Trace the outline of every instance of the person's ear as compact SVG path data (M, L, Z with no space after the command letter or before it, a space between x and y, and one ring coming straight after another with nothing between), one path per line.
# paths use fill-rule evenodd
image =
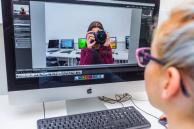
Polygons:
M169 99L178 94L178 93L180 89L180 75L179 71L175 68L173 67L171 67L167 69L165 74L166 78L167 79L165 84L162 90L162 98L166 100L167 99Z

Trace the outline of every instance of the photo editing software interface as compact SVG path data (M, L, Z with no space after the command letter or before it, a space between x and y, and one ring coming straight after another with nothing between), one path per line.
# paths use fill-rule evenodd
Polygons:
M137 48L150 46L154 19L153 12L155 8L155 3L127 2L108 2L83 1L71 0L73 1L53 0L49 1L45 0L12 0L12 12L14 32L15 76L17 84L8 90L18 90L17 85L20 90L54 87L60 87L66 85L71 86L81 84L101 83L127 80L124 73L135 72L143 69L138 68L135 56L135 52ZM96 42L92 49L88 47L94 42L88 41L87 34L89 26L93 21L98 21L103 25L103 29L90 33ZM100 42L105 38L104 42ZM28 85L29 82L33 84Z

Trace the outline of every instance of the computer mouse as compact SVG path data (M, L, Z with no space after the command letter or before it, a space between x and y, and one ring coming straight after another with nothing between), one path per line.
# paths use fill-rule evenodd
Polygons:
M167 123L167 118L165 117L161 117L158 121L160 124L166 127L167 127L168 121Z

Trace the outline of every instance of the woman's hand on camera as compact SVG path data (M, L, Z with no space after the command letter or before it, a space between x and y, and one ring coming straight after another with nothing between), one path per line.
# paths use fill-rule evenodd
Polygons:
M86 38L87 36L87 48L93 48L93 47L96 43L95 38L93 34L90 33L93 31L90 31L88 32Z
M105 44L104 42L104 46L108 47L109 45L110 47L110 38L109 33L105 33L107 34L107 38Z

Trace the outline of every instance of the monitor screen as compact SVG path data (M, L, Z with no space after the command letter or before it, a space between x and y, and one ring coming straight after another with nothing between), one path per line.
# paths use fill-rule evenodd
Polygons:
M49 40L48 47L49 48L59 48L59 40Z
M126 49L129 49L130 43L130 36L126 36L125 39L125 45Z
M29 6L28 5L24 5L23 3L23 5L19 5L15 4L14 6L13 4L13 8L14 12L13 10L14 15L22 16L29 15Z
M86 38L79 38L78 41L78 48L81 49L85 48L87 46L87 42L86 44L87 41Z
M110 37L110 46L112 49L116 49L117 47L117 38L115 37Z
M61 42L61 48L64 49L73 49L74 47L74 39L62 39Z
M11 91L35 89L59 87L81 85L105 83L120 82L132 80L143 79L143 73L144 69L138 67L135 56L135 52L137 48L145 46L150 46L151 40L150 34L151 35L153 31L152 27L154 20L155 3L149 2L144 3L144 0L138 0L138 2L131 0L127 2L107 0L102 1L88 0L89 1L81 0L67 0L69 1L55 0L50 1L40 0L37 1L33 0L7 0L3 4L3 15L4 29L6 60L6 64L8 72L8 79L12 85L9 85L8 90ZM48 52L46 48L59 48L59 40L54 39L61 39L61 48L73 48L75 49L68 53L63 53L61 49L56 52ZM130 36L130 45L129 49L126 49L126 36ZM106 37L104 40L98 39L100 31L105 31L103 38ZM89 32L89 37L85 38L79 38L82 37L86 37ZM90 44L86 45L87 40L89 40ZM111 53L116 49L116 54ZM81 53L76 55L77 50ZM46 65L54 63L56 65Z

